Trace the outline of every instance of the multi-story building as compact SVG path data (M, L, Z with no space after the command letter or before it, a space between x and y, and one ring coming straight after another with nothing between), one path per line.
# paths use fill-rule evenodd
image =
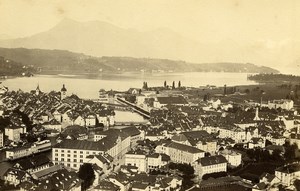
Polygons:
M91 155L98 155L102 154L103 155L106 153L113 157L113 158L117 160L123 156L130 148L130 136L122 132L118 131L108 130L110 131L106 131L106 134L102 134L100 139L96 141L78 140L65 140L60 143L54 147L53 146L52 153L52 160L56 165L61 163L66 166L71 167L77 169L87 160L86 158Z
M26 127L24 126L16 126L12 125L5 128L5 134L8 138L10 140L16 142L20 141L20 134L26 133Z
M268 108L271 109L275 109L279 108L287 110L292 110L294 105L294 104L293 100L283 99L279 100L268 101Z
M295 164L291 164L281 167L277 168L275 171L275 176L279 179L281 184L285 186L289 186L292 185L295 180L300 178L300 164L298 163L293 163Z
M235 167L239 166L242 162L242 155L239 153L232 150L224 150L219 153L219 154L225 157L225 158L231 166Z
M170 157L168 155L159 153L154 153L152 154L147 156L147 166L148 170L156 169L156 170L161 168L163 166L167 165L169 162L170 161Z
M204 151L194 147L178 143L174 142L170 142L172 143L167 143L156 147L156 152L159 153L163 153L169 155L171 160L172 161L180 163L192 163L198 159L204 157L205 153Z
M195 173L201 178L203 175L208 174L220 172L226 172L227 170L227 161L224 156L220 155L215 155L217 156L213 156L201 158L194 162L193 165L195 169Z
M144 152L140 151L131 151L125 154L125 165L134 166L138 168L138 171L143 172L147 172L147 162L148 164L147 158Z
M0 148L4 146L4 135L3 131L0 130Z

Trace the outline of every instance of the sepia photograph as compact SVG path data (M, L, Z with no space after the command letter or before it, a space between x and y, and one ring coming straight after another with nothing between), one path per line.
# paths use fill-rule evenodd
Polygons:
M0 191L300 191L300 0L0 0Z

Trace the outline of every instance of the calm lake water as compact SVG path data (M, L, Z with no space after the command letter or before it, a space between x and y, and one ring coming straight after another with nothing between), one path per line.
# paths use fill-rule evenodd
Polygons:
M12 90L16 90L20 89L24 91L30 91L36 89L38 83L42 92L49 92L53 90L59 91L65 83L69 96L73 93L78 95L80 98L94 99L98 98L98 92L101 88L107 90L111 89L116 90L123 91L127 90L131 87L137 88L141 88L145 80L149 86L162 86L165 80L167 81L168 85L171 85L174 80L177 84L180 79L182 86L197 87L205 85L210 85L223 86L225 83L227 86L240 85L257 84L253 81L247 81L247 73L219 73L215 72L207 73L196 72L194 73L157 73L153 74L145 73L134 74L130 73L116 74L104 74L96 76L72 75L37 75L33 77L25 77L2 80L2 84Z

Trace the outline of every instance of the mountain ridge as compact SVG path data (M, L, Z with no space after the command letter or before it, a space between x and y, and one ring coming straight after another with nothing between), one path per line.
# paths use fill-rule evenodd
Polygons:
M91 56L81 53L75 53L68 50L58 50L36 49L16 48L12 49L4 48L0 48L0 55L8 59L11 59L26 66L32 66L36 68L40 68L42 72L79 73L119 72L157 72L161 71L168 72L233 72L256 73L279 73L279 71L269 67L259 66L249 63L231 63L227 62L219 63L206 63L200 64L192 63L180 60L161 59L149 58L118 57L112 57L108 56L98 57Z

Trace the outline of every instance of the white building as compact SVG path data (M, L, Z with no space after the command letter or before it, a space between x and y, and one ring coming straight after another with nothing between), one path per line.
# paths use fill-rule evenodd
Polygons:
M173 161L179 163L185 163L190 164L197 160L197 159L202 158L204 157L205 153L204 151L194 147L178 143L172 142L170 143L157 146L155 150L156 150L157 153L162 153L170 156L171 161Z
M147 172L147 159L146 154L140 151L131 151L125 154L125 165L134 166L138 168L138 171L143 172Z
M0 148L4 146L4 135L3 131L0 130Z
M24 126L8 126L10 127L6 127L5 130L5 135L9 137L7 138L12 141L16 142L20 141L20 134L26 133L26 127Z
M287 110L292 110L294 105L294 104L293 100L283 99L279 100L268 101L268 108L271 109L275 109L279 108Z
M275 171L275 175L280 181L280 183L286 186L288 186L292 185L295 180L300 178L300 165L299 163L295 163L293 164L287 165L276 169Z
M226 150L228 149L221 151L219 154L225 157L225 158L231 166L235 167L239 166L242 162L242 155L239 153L232 150Z
M106 153L113 157L113 158L117 160L121 158L130 148L130 136L124 133L115 131L107 131L106 130L107 134L102 136L103 137L96 142L92 141L80 140L65 140L60 143L52 148L52 161L56 164L63 164L68 167L73 167L71 168L79 169L80 165L85 161L86 161L88 156L93 155L103 155Z
M224 156L220 155L218 155L214 156L206 157L196 160L193 165L195 169L195 173L201 178L203 175L208 174L222 172L226 172L227 170L227 161Z

